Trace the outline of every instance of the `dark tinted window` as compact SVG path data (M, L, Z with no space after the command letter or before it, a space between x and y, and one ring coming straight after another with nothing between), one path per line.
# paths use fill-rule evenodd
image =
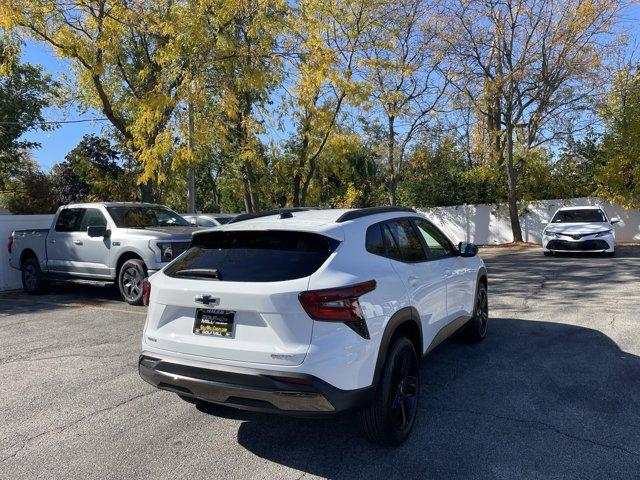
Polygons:
M371 253L384 256L385 254L385 250L384 243L382 235L381 224L377 224L372 226L367 229L366 240L366 250Z
M399 220L401 221L391 222L387 224L396 242L401 254L402 260L407 261L421 261L426 260L426 255L421 243L410 221L408 220Z
M89 226L107 226L106 220L104 216L99 209L92 208L86 209L81 221L80 228L81 231L86 231Z
M226 224L230 222L233 218L234 217L216 217L216 220L221 224Z
M387 252L387 256L393 259L402 260L402 256L397 243L388 225L384 225L383 228L384 240Z
M444 235L428 222L424 220L419 219L415 221L418 231L422 236L429 250L430 257L435 258L439 258L448 256L452 254L452 248L450 243Z
M245 282L267 282L288 280L309 276L319 268L336 248L339 242L321 235L303 232L285 231L238 231L228 232L218 231L195 236L190 249L165 269L165 274L175 277Z
M122 228L162 227L167 226L190 226L190 223L178 214L167 208L159 206L128 205L124 206L109 206L107 209L117 227Z
M575 209L573 210L566 210L558 211L553 218L552 223L570 223L593 222L607 222L602 211L598 209Z
M60 211L60 212L56 221L55 231L60 232L68 232L81 231L80 225L83 214L85 209L81 208L68 208Z

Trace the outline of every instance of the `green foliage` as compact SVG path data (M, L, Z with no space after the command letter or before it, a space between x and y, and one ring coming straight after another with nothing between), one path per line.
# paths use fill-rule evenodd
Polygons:
M3 192L0 196L0 204L14 214L43 214L55 212L59 204L50 177L33 166L21 172L7 181Z
M86 135L75 148L68 153L64 161L54 166L50 176L59 204L65 204L74 202L97 201L118 201L135 200L135 176L120 165L118 152L111 148L110 143L107 139L93 135Z
M614 202L629 207L640 208L640 67L629 67L621 70L615 78L607 103L602 107L601 114L606 129L601 145L603 161L597 177L599 184L597 194Z
M0 36L0 97L0 184L9 176L15 173L26 160L25 155L28 149L39 148L39 143L24 140L22 136L33 129L51 130L53 126L44 124L43 109L52 104L54 100L57 84L51 80L50 75L44 73L41 67L19 62L19 50L16 45L7 38Z

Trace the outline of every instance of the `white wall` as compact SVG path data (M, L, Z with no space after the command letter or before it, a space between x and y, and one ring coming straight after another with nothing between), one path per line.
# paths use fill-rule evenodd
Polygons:
M13 230L17 230L33 228L49 228L53 219L54 215L0 215L0 290L7 290L21 288L21 281L20 272L14 269L9 266L9 255L7 247L7 241L10 234Z
M463 241L484 245L507 243L513 240L509 219L507 204L478 204L424 209L416 208L425 214L438 226L456 242ZM523 238L526 242L541 243L541 233L544 227L541 221L549 221L556 209L565 206L597 205L603 207L609 217L617 216L622 220L615 228L617 242L640 242L640 210L626 209L600 201L595 198L576 198L568 200L550 200L531 202L527 204L527 212L520 218L523 234Z

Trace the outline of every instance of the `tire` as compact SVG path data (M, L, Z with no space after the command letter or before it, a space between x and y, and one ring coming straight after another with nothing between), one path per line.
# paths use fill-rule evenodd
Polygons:
M614 257L616 252L615 251L615 250L611 252L604 252L604 255L607 257Z
M36 295L42 293L46 287L46 283L38 261L36 257L29 257L23 261L21 269L22 284L25 292L31 295Z
M472 342L480 342L486 337L489 317L488 304L488 297L487 288L484 283L480 283L477 290L473 317L467 324L465 328L466 339Z
M400 337L392 345L386 357L381 378L372 403L358 413L358 419L362 432L369 441L385 446L395 447L400 445L408 438L415 423L418 408L419 386L419 363L413 343L407 337Z
M143 261L139 259L132 259L126 261L119 270L118 277L118 287L124 301L131 305L142 305L142 295L143 297L142 283L147 274L147 270Z
M544 256L553 256L553 252L551 251L545 251L543 252Z

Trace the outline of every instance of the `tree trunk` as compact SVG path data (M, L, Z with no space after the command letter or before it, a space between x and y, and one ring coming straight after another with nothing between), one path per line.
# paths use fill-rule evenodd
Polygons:
M397 179L395 161L395 128L394 124L395 120L395 116L388 116L388 136L387 140L388 158L388 173L387 186L390 205L395 206L397 201Z
M523 240L521 227L518 214L517 199L517 173L514 164L514 160L513 127L509 124L507 127L507 168L508 190L508 201L510 221L514 242L522 242Z
M142 202L153 203L156 201L152 181L148 180L144 183L140 184L139 189L140 187L141 200Z

